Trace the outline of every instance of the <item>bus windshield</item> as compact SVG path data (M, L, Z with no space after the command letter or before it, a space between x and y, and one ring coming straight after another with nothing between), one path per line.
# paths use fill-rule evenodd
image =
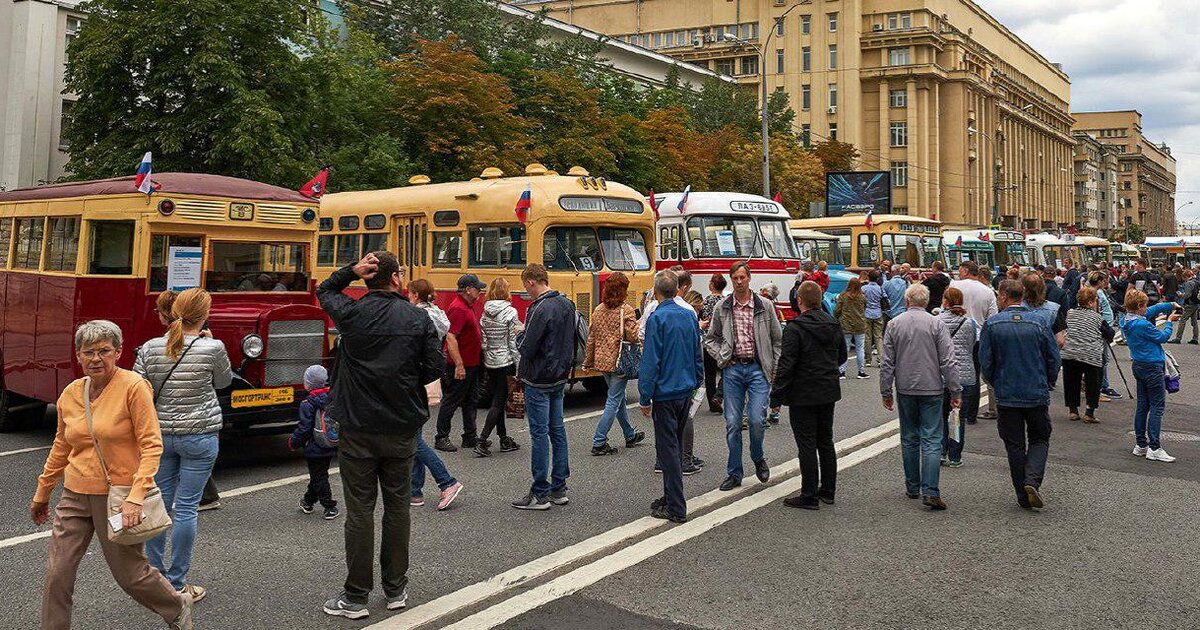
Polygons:
M760 220L759 225L767 256L774 258L795 258L794 250L789 228L786 222L782 220Z
M1096 246L1085 246L1085 263L1108 264L1109 248L1107 245L1100 245Z
M544 237L543 262L547 269L553 271L595 271L600 269L603 263L600 246L594 229L589 227L554 227L546 230Z
M625 228L599 227L598 232L606 264L610 269L623 271L651 269L644 238L641 232L635 229Z
M752 257L758 254L756 243L757 231L753 219L726 216L695 216L688 220L687 226L688 234L688 244L694 258L727 258L731 257L744 258Z
M897 264L908 263L911 267L922 268L928 268L935 261L943 260L942 253L942 237L896 234L883 234L881 238L883 259L892 261Z
M843 251L837 239L799 239L797 243L800 258L805 262L812 262L823 261L831 265L844 265Z
M206 274L205 289L212 292L304 291L308 289L307 256L307 244L279 243L210 242L211 270Z

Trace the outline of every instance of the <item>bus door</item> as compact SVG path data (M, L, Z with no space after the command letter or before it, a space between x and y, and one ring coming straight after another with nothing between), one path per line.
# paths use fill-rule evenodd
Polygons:
M425 272L428 268L428 251L427 244L428 238L427 219L424 215L395 216L397 236L397 245L396 249L400 265L405 272L406 281L424 277Z

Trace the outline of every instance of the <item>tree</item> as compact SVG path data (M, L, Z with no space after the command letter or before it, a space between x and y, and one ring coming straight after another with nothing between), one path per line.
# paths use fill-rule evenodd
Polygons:
M851 171L855 169L856 162L860 155L857 149L851 144L833 140L827 140L815 144L812 148L813 153L818 157L824 166L826 171Z

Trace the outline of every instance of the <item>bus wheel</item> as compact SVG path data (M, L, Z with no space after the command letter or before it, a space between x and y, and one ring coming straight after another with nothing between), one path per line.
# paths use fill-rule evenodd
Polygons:
M608 389L607 383L603 377L590 377L581 380L582 385L587 392L594 394L606 393Z
M5 389L0 389L0 432L9 432L17 430L28 415L27 412L21 410L16 407L21 404L18 396Z

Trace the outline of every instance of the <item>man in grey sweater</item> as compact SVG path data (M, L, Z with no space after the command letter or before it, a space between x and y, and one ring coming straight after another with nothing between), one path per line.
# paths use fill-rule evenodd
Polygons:
M958 377L958 367L949 331L943 322L926 312L930 292L923 284L914 284L904 292L905 311L890 321L884 335L880 382L883 405L889 410L898 407L901 435L902 454L907 496L913 499L920 497L931 510L946 510L938 488L943 434L941 411L944 390L950 392L952 407L956 409L961 405L962 386ZM894 402L893 383L899 400Z

